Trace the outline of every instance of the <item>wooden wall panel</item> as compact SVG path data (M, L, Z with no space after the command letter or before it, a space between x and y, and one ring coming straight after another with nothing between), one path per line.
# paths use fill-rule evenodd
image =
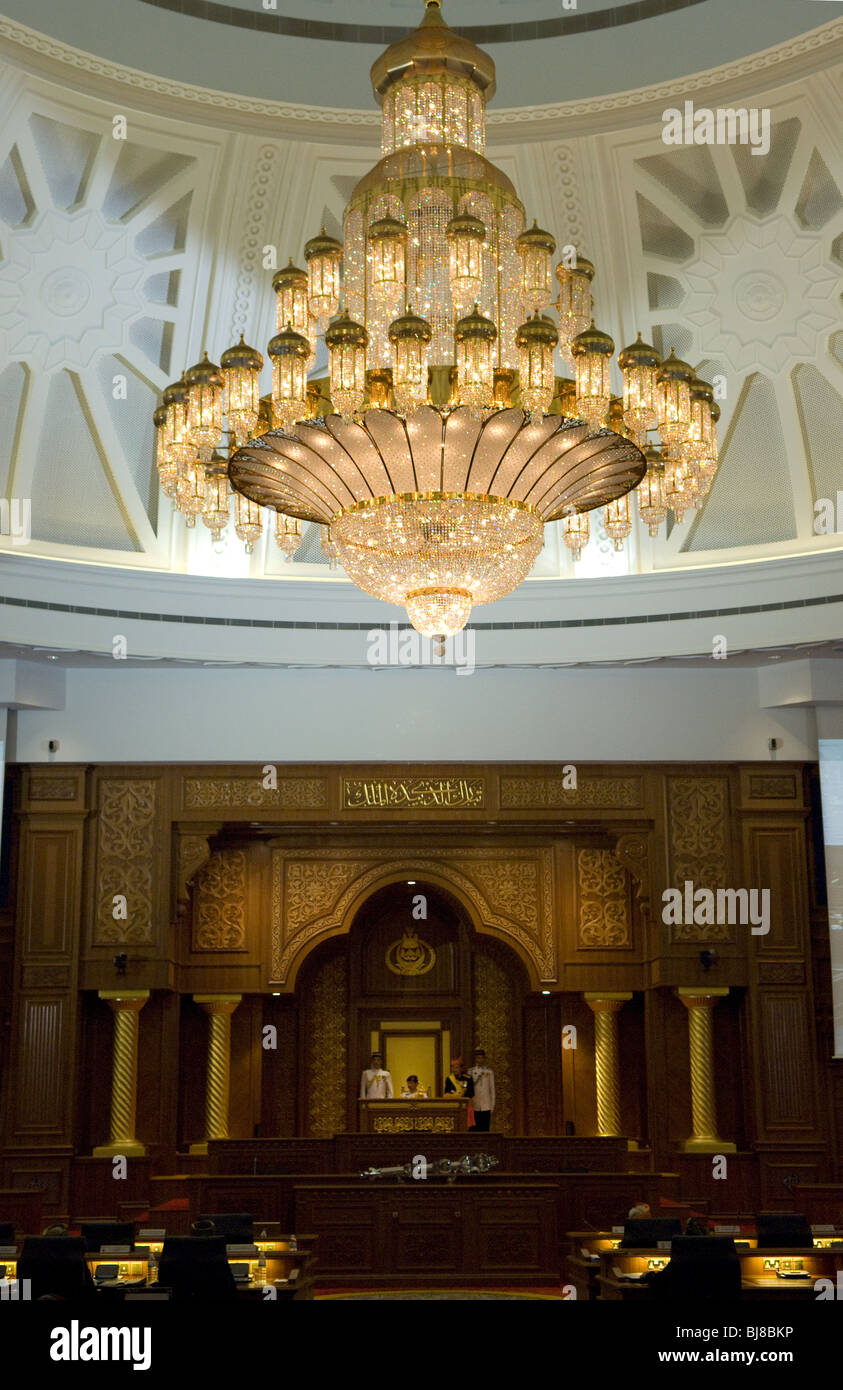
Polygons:
M524 1007L524 1132L534 1136L556 1135L562 1132L562 1066L560 1008L558 1000L540 996L527 998Z
M63 1085L66 1079L56 1063L65 1030L65 1000L61 997L24 998L22 1003L16 1073L17 1092L16 1133L19 1138L41 1137L60 1138L63 1130Z
M24 899L24 909L21 925L23 933L23 948L28 956L68 958L71 950L71 939L76 921L74 912L78 849L78 836L68 827L40 828L33 827L28 837L26 868L28 890Z
M766 1131L771 1134L776 1131L813 1130L815 1111L813 1086L804 1084L812 1072L813 1053L812 1032L813 1021L806 992L783 989L761 991L758 1003L759 1018L761 1093Z

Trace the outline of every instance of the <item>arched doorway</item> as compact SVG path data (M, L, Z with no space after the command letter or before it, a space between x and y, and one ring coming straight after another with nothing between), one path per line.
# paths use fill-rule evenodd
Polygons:
M325 1135L357 1129L357 1102L360 1074L373 1050L384 1052L397 1089L413 1071L434 1095L441 1095L451 1056L462 1055L469 1066L474 1047L482 1044L496 1076L497 1104L492 1128L507 1133L522 1132L522 1005L529 988L525 969L515 952L488 936L478 934L461 904L443 887L411 878L376 889L360 907L347 934L315 948L301 968L296 990L299 1007L302 1077L299 1124L302 1135Z

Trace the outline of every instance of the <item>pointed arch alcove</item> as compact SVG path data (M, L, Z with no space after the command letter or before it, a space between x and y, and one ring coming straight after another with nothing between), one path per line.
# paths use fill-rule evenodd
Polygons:
M398 878L394 872L371 891L356 895L348 923L311 949L297 974L296 990L302 1042L299 1128L302 1135L323 1136L357 1128L357 1096L361 1072L373 1050L383 1051L398 1093L410 1072L432 1093L440 1096L452 1056L462 1055L469 1066L474 1046L483 1045L496 1075L497 1097L494 1128L504 1133L522 1132L522 1017L531 982L518 951L479 929L470 909L452 889L432 882L417 869Z

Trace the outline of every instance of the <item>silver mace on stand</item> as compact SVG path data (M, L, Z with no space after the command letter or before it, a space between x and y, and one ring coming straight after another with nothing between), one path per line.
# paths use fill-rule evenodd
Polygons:
M465 1155L458 1159L438 1159L426 1165L426 1176L445 1176L452 1182L460 1175L470 1176L479 1173L485 1173L499 1164L497 1158L487 1154ZM399 1181L405 1178L412 1178L414 1165L411 1161L405 1165L378 1168L372 1167L361 1172L359 1177L370 1179L395 1177Z

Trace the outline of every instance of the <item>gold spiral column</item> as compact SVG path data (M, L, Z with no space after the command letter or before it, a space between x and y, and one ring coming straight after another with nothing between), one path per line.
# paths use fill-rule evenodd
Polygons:
M100 990L97 997L107 1002L112 1010L114 1019L112 1065L112 1084L109 1143L93 1148L93 1156L144 1156L147 1148L135 1136L136 1112L139 1014L149 997L149 990L128 992Z
M679 988L678 995L688 1011L690 1072L693 1134L683 1145L684 1151L701 1153L734 1152L736 1148L734 1143L722 1140L717 1134L716 1101L713 1043L713 1011L718 999L728 996L728 987L703 989Z
M617 1016L624 1003L633 997L630 993L587 993L583 997L595 1015L595 1068L597 1111L597 1134L603 1137L618 1137L622 1136L620 1102L620 1079Z
M206 1154L208 1140L228 1138L230 1077L230 1036L231 1016L243 997L239 995L193 995L194 1000L209 1015L209 1035L206 1100L206 1135L204 1140L190 1145L190 1153Z

